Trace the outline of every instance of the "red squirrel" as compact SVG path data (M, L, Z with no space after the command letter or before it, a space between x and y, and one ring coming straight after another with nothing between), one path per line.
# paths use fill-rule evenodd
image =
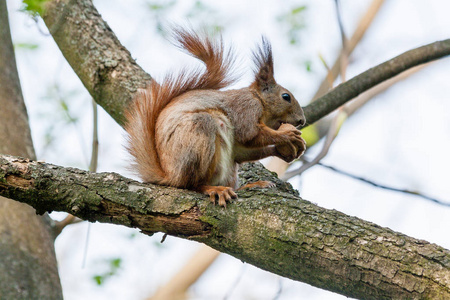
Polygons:
M207 65L205 70L183 71L176 75L168 74L161 84L152 79L147 89L138 91L136 98L126 112L127 122L125 128L128 133L128 149L134 158L136 168L144 182L195 190L210 196L210 200L215 203L217 195L219 205L226 206L226 202L236 197L238 164L261 159L270 156L276 156L288 162L300 157L305 149L305 143L297 126L302 126L306 123L303 110L290 91L275 83L271 45L264 36L257 50L253 52L255 68L255 79L249 87L233 90L221 90L236 80L229 75L235 58L230 48L226 51L221 37L215 40L206 35L200 35L189 29L174 28L174 41L176 45ZM272 182L260 181L246 186L272 187Z

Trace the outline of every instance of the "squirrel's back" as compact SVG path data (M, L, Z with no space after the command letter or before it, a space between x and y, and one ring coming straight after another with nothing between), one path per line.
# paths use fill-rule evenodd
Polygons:
M134 158L134 164L143 181L161 184L178 186L172 179L166 177L166 173L161 164L161 158L156 145L156 123L162 111L177 97L187 92L195 90L216 90L226 87L235 80L229 75L235 58L230 50L225 50L221 39L213 40L205 34L201 36L191 30L179 27L175 27L173 36L174 44L205 63L206 68L191 71L183 70L177 75L167 74L161 84L152 79L147 89L138 91L135 99L126 112L127 122L125 128L128 133L128 149Z

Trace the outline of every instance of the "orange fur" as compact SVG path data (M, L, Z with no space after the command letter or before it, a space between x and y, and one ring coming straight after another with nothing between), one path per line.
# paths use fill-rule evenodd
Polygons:
M163 109L178 96L191 90L208 89L222 89L237 80L230 76L230 70L234 61L231 51L225 52L222 40L218 43L214 43L210 39L201 37L195 33L178 27L174 31L174 37L181 47L206 64L206 71L195 70L190 72L183 70L177 75L169 74L165 77L161 85L152 79L147 90L138 92L136 97L132 104L126 112L127 122L124 129L128 132L128 150L135 159L135 165L144 182L152 182L166 185L169 181L165 177L165 173L161 166L158 152L155 143L156 122Z

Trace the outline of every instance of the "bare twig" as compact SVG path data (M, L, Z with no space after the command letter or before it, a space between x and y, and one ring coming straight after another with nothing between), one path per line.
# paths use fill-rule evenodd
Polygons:
M345 112L341 110L336 115L333 120L329 129L326 136L324 145L319 153L314 159L309 162L304 163L299 169L287 172L280 178L283 180L288 180L293 177L301 174L308 169L317 164L326 156L330 148L332 143L338 134L338 130L340 123L339 117L345 114Z
M202 245L200 249L183 267L178 273L173 276L169 282L157 290L154 296L148 299L155 300L178 299L184 299L185 291L198 279L217 257L221 253L207 246Z
M67 225L78 223L84 221L70 214L69 214L61 221L55 221L54 230L55 236L58 236Z
M328 131L325 137L325 141L323 146L320 152L311 162L303 164L299 169L295 171L288 172L281 178L284 180L288 180L294 176L302 174L305 171L321 161L327 154L333 142L338 134L343 121L347 119L347 114L341 107L335 115L329 126ZM336 8L336 13L338 22L338 26L340 30L340 34L342 42L341 61L340 68L341 78L342 82L345 82L345 78L346 70L348 66L348 58L347 39L344 30L341 16L339 6L339 0L335 0ZM327 77L332 77L331 71L325 63L326 68L327 66L328 73ZM330 82L330 86L332 86L333 82Z
M98 114L97 105L94 100L92 100L93 108L93 135L92 148L91 159L89 167L89 172L96 172L97 168L98 156ZM81 222L82 220L70 214L69 213L64 220L60 221L55 221L55 226L54 228L55 236L58 236L66 226L77 223ZM89 233L89 228L88 231Z
M98 136L98 113L97 104L94 99L92 99L93 117L93 129L92 148L91 159L89 167L89 171L91 172L95 172L97 171L98 159L98 149L99 145Z
M352 36L347 45L347 56L350 56L353 51L361 40L377 14L385 0L374 0L365 14L360 20L356 29ZM323 95L329 90L331 86L326 78L324 78L315 94L312 99L313 101ZM331 69L332 78L336 78L340 72L341 67L341 63L342 49Z
M383 189L402 193L419 197L435 203L443 206L450 207L450 202L448 202L442 201L415 191L413 191L406 189L402 189L391 187L384 185L376 183L373 181L366 179L362 177L351 174L347 172L328 165L319 162L319 163L316 164L326 168L327 168L337 173L363 182L371 185L375 187Z
M345 82L346 75L346 71L348 64L349 59L348 58L349 55L347 38L343 27L342 19L340 9L339 0L335 0L337 20L341 38L342 48L340 56L340 61L341 59L340 65L341 65L340 69L341 81ZM330 86L333 86L333 83L331 82Z
M243 263L240 271L238 275L235 279L229 290L227 292L223 299L224 300L233 299L231 298L230 298L233 292L238 284L241 280L243 275L246 268L246 264Z
M374 0L365 14L360 20L356 29L351 38L347 44L347 56L351 55L351 54L364 35L367 30L372 23L380 8L384 2L384 0ZM335 79L339 73L341 68L341 59L343 51L342 49L335 62L330 70L322 81L318 89L312 99L313 101L327 92L333 84ZM276 172L280 178L285 172L289 164L280 159L275 157L271 159L267 165L267 168L272 171Z
M94 99L92 99L93 119L93 131L92 144L91 159L89 167L89 172L96 172L98 164L98 150L99 146L98 135L98 113L97 104ZM85 243L84 251L83 253L82 268L84 268L86 264L88 249L90 235L91 229L91 223L87 223L87 227Z

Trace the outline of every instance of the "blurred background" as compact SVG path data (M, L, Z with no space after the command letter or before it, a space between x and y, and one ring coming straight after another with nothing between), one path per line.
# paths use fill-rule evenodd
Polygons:
M239 56L239 66L245 75L234 87L247 86L252 80L251 52L263 33L273 45L276 80L293 93L304 107L315 97L321 83L335 85L410 49L439 40L450 38L450 2L443 0L385 0L340 0L338 7L334 0L263 1L161 0L98 0L93 3L122 43L142 67L158 81L168 71L175 71L186 65L198 65L195 60L180 52L168 42L162 29L170 23L191 24L194 28L207 27L221 30L226 44L233 44ZM415 237L450 248L450 158L450 58L434 62L375 91L359 104L355 113L344 110L319 125L306 129L304 135L310 146L304 157L310 162L324 149L329 152L320 162L289 180L299 190L302 197L324 207L341 211ZM66 227L56 240L56 251L65 299L150 299L173 278L203 245L170 236L161 244L162 235L146 236L135 230L115 225L81 222ZM93 123L91 98L58 49L42 20L25 12L21 1L7 0L9 15L18 68L38 159L60 165L87 169L90 161ZM328 292L266 272L222 253L187 290L186 299L344 299L343 296ZM99 107L98 125L99 145L98 172L115 172L137 179L128 169L130 158L124 149L125 132ZM341 64L343 72L334 77L330 69L336 61ZM62 213L52 213L53 219L62 220L67 216ZM363 30L360 40L352 38L357 30ZM302 164L297 161L288 171L296 171ZM266 160L265 164L280 167L277 162ZM389 190L385 187L413 192L409 193ZM336 139L320 138L328 134ZM344 45L344 55L339 58Z

